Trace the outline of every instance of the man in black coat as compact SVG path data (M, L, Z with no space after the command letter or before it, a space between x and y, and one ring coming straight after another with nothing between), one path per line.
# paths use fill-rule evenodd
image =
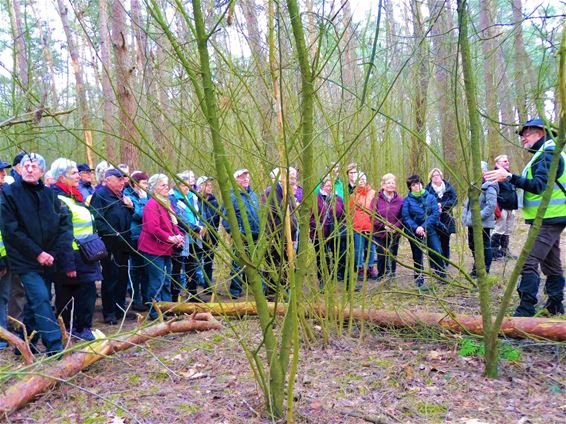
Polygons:
M76 276L73 262L67 259L72 253L72 243L73 237L71 217L68 210L57 197L55 193L44 185L41 179L45 171L45 160L39 154L25 154L21 161L22 179L4 188L0 196L0 223L11 271L19 275L25 290L27 302L24 309L24 323L29 335L35 330L40 336L48 354L55 354L63 349L61 332L51 306L49 275L55 268L65 273L70 277Z
M103 273L103 279L101 288L104 322L115 326L125 310L125 301L128 283L128 258L131 251L130 228L133 211L133 203L129 197L123 195L124 183L124 175L120 170L112 168L106 171L104 181L106 185L98 187L92 196L90 207L95 218L95 225L99 235L103 240L110 255L102 261Z

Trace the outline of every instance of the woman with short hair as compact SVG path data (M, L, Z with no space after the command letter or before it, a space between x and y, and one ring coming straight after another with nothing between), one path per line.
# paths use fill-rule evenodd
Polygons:
M390 173L386 173L381 180L381 189L375 198L371 208L374 213L373 233L374 241L376 246L377 266L377 277L378 281L385 277L394 277L396 272L396 259L403 225L402 222L402 216L403 198L397 193L396 176Z
M171 279L172 257L174 248L182 248L184 241L184 237L179 230L177 218L168 196L169 190L168 177L162 174L155 174L148 179L148 190L151 195L143 211L142 230L138 242L138 249L144 253L147 262L148 288L148 301L171 301L170 283ZM156 310L150 304L149 319L156 319L158 315Z

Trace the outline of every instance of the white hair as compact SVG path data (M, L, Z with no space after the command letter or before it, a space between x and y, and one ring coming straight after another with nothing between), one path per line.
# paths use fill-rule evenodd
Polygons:
M61 176L65 176L70 170L77 167L76 162L66 158L58 158L51 164L50 171L52 177L56 180Z
M149 178L148 183L148 192L153 193L156 187L161 181L165 181L167 184L169 180L167 176L163 174L154 174Z
M100 182L100 181L104 180L106 171L109 169L115 168L113 166L106 161L102 161L96 166L95 170L96 180Z

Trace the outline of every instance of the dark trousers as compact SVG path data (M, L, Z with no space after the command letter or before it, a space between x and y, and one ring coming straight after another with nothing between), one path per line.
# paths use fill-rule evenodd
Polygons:
M171 293L172 298L175 302L183 288L191 295L197 295L197 286L201 285L205 287L209 286L203 277L202 270L202 249L194 243L191 243L189 247L189 256L183 256L175 255L172 259L172 270Z
M441 249L440 254L445 258L444 261L444 268L446 268L447 264L446 260L450 259L450 238L451 234L449 234L439 231L438 234L440 242Z
M50 290L51 284L46 282L41 274L33 272L19 274L22 283L24 287L27 301L23 312L24 324L29 336L35 329L41 338L47 352L57 352L63 349L61 332L51 305L50 299L51 297Z
M376 246L378 278L382 278L386 273L392 276L396 273L396 267L397 265L396 258L398 251L400 240L400 235L396 234L387 234L383 237L374 237L374 241Z
M147 303L149 301L148 292L148 279L146 262L142 253L138 251L134 251L130 256L129 261L129 270L130 288L132 292L133 303L139 305Z
M324 240L317 239L314 241L317 263L317 274L320 286L324 286L324 276L327 275L332 278L335 265L337 269L336 276L339 281L345 279L346 253L346 247L347 239L346 235L341 237L334 237Z
M105 319L117 319L123 315L125 308L125 304L128 282L128 262L129 252L120 250L115 251L109 250L109 256L102 261L103 279L101 287L101 292L103 311L103 315Z
M424 251L424 246L428 247L428 254L430 267L433 272L440 277L444 277L445 275L443 259L439 255L441 249L440 240L437 232L432 229L427 229L426 238L417 237L414 233L410 233L409 241L412 253L414 268L414 278L418 287L424 284L424 267L423 263Z
M55 303L57 314L62 316L66 327L72 332L79 332L84 329L92 327L92 322L97 294L95 282L88 282L73 285L61 284L55 284Z
M492 261L492 257L491 236L490 238L491 229L487 228L482 228L482 236L484 247L484 257L485 261L486 271L488 273L490 272L490 268ZM473 236L473 232L472 227L468 227L468 245L475 259L475 250ZM476 270L475 261L474 262L472 274L475 274Z
M202 262L204 287L210 287L213 282L213 270L215 254L215 250L214 247L205 247L202 252Z
M24 288L20 278L18 274L12 273L10 280L11 287L10 292L10 299L8 305L8 315L20 321L23 321L23 312L26 302L26 296ZM9 321L8 327L14 328L14 323Z

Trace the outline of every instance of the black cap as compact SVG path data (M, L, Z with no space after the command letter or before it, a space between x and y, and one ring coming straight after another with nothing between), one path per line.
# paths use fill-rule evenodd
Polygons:
M77 166L78 171L81 172L90 171L94 171L94 169L90 168L89 164L83 163Z
M13 166L19 165L21 161L26 154L25 152L19 152L14 158L12 165Z
M112 169L108 169L105 173L105 178L107 178L113 176L120 178L124 177L125 175L120 170L115 168L110 168Z
M12 166L7 162L3 162L5 161L0 160L0 169L2 169L11 168Z

